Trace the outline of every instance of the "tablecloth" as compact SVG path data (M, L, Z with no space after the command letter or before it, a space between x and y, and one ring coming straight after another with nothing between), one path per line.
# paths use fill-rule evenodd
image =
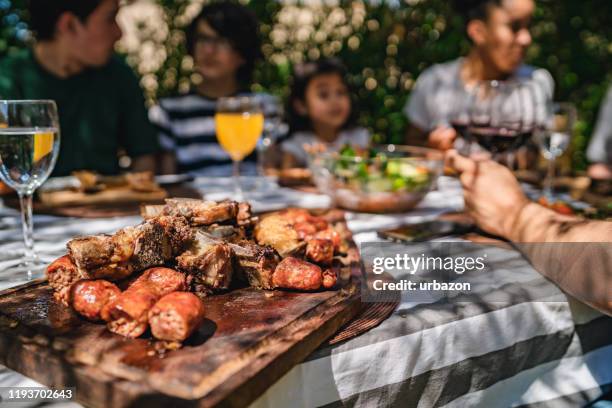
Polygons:
M512 250L500 248L495 253L496 285L473 293L472 301L458 304L441 300L428 303L415 302L407 295L392 316L379 326L356 338L333 346L320 348L291 370L251 405L255 408L272 407L356 406L363 407L387 406L426 407L440 406L457 407L469 406L500 407L523 405L560 407L582 405L612 387L612 318L600 314L557 291L546 302L530 293L534 286L520 283L535 281L542 285L553 285L541 278L521 255ZM456 180L441 178L437 191L431 192L413 212L397 215L347 214L348 223L358 244L379 240L375 230L434 218L445 212L462 210L461 190ZM74 236L107 232L138 222L138 216L96 220L42 216L35 216L36 248L43 258L50 260L64 252L66 241ZM281 208L288 205L321 208L329 204L328 197L269 186L247 194L255 209L261 211ZM20 226L14 210L3 208L0 212L0 281L3 269L17 259L21 250ZM231 196L230 179L197 179L194 184L207 198L219 199ZM37 383L3 367L0 371L0 386L28 386ZM77 403L62 403L52 407L78 407Z

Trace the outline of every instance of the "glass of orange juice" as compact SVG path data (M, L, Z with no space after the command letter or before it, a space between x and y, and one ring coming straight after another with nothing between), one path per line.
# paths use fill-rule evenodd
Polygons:
M236 200L240 201L244 198L240 182L240 163L248 155L253 152L262 133L264 125L264 118L262 110L261 102L257 97L249 96L232 97L220 98L217 103L217 108L215 116L215 123L217 139L222 148L229 154L233 162L233 174L236 196Z

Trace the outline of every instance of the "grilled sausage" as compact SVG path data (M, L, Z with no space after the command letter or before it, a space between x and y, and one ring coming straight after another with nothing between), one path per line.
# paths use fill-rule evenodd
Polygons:
M175 291L186 291L188 286L186 276L185 274L170 268L160 267L155 267L145 270L130 286L130 287L144 284L149 285L157 291L160 297Z
M127 337L136 338L143 334L147 327L147 313L159 298L157 290L151 284L142 284L130 288L117 297L114 301L106 304L101 313L101 317L108 322L106 327L112 332Z
M121 292L119 288L114 284L104 280L81 280L72 285L71 292L71 304L75 311L90 320L101 320L100 314L103 307L109 302L113 301Z
M202 322L204 317L204 307L202 302L195 294L188 292L173 292L162 297L153 307L148 313L148 317L151 330L154 337L161 340L172 341L182 341L188 338L194 330L196 330Z
M323 283L323 275L320 267L311 263L291 257L287 257L279 263L274 272L272 280L274 287L281 288L299 290L315 290L320 289Z
M46 272L49 284L54 291L54 298L59 302L65 306L69 306L70 300L70 289L73 284L79 280L79 274L76 266L68 255L66 255L57 259L47 267Z
M146 330L148 323L148 313L151 308L162 296L175 291L186 290L188 285L184 274L169 268L157 267L148 269L129 286L127 290L120 295L113 301L106 304L101 313L102 319L108 322L107 326L110 331L127 337L138 337Z

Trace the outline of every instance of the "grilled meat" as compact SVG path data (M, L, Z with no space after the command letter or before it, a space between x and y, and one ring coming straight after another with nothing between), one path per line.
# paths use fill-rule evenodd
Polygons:
M254 236L258 244L272 246L283 258L289 256L298 256L304 252L305 248L305 243L299 236L298 232L293 227L293 223L280 213L275 213L267 216L259 221L254 230Z
M322 286L327 289L329 289L336 285L338 277L337 276L336 272L331 269L327 269L322 271Z
M54 298L59 302L65 306L69 306L69 295L71 286L80 279L77 267L67 254L57 259L47 267L46 272L49 284L54 291Z
M291 257L287 257L279 263L274 272L272 281L275 288L279 288L308 291L321 289L321 287L328 288L332 287L335 283L335 274L330 270L326 270L324 274L320 267L314 264L298 259Z
M160 215L181 216L186 218L191 225L198 226L202 226L229 221L235 221L239 212L239 204L234 201L226 201L222 202L206 201L196 199L178 198L173 199L166 199L166 204L162 206L147 206L141 207L141 215L146 219Z
M227 266L235 268L234 275L238 275L243 280L248 282L250 286L265 289L273 289L271 280L272 274L276 266L280 260L279 256L273 248L265 246L261 246L247 240L242 240L235 242L226 242L215 237L203 230L198 230L195 235L194 246L204 249L221 245L226 245L230 252L230 258L234 261ZM185 260L177 258L180 266ZM203 288L199 287L196 293L201 292ZM178 258L184 258L183 254ZM198 280L194 275L194 280ZM191 273L197 274L195 271Z
M249 284L249 286L261 289L273 289L272 276L276 267L280 261L280 257L273 248L265 246L261 246L248 241L244 241L231 245L235 258L235 262L238 272Z
M232 253L228 244L209 238L204 232L198 231L191 245L186 251L176 258L178 268L187 272L193 277L192 283L195 290L199 295L204 296L218 290L228 289L230 285L233 273L232 262Z
M148 314L148 319L152 334L156 338L160 340L173 341L182 341L188 338L200 325L204 318L204 307L201 300L193 294L188 292L173 292L164 296L159 300L155 304Z
M70 241L67 245L70 257L76 265L80 276L84 278L117 280L130 276L133 272L138 271L170 261L191 239L192 234L184 217L176 217L162 216L150 219L137 226L123 228L113 235L100 235L77 238Z
M324 218L311 215L308 211L301 209L289 209L265 217L256 226L254 235L258 243L272 246L283 257L291 256L301 258L305 257L313 261L326 264L330 263L334 253L341 249L342 239L335 229ZM329 240L332 244L332 254L330 258L327 244L323 244L320 240ZM313 240L317 241L309 245L307 244Z
M315 238L307 241L306 252L306 258L311 261L319 264L328 265L332 263L334 254L334 246L332 241L327 239L323 239Z
M183 273L169 268L158 267L146 270L143 274L131 283L127 290L105 305L100 313L103 320L107 321L107 327L111 332L134 338L139 336L146 330L148 323L148 312L162 296L175 291L185 291L188 286L187 278Z
M103 280L81 280L72 285L70 292L71 304L75 311L90 320L100 320L103 307L108 303L114 300L121 292L117 286L110 282Z

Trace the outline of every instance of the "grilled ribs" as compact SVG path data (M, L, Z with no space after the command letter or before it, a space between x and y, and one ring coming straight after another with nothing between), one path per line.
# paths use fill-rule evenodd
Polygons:
M184 217L159 216L145 221L137 226L124 228L112 235L99 235L77 238L72 240L67 244L69 255L76 266L81 278L118 280L130 276L133 272L138 271L154 266L161 265L173 259L185 246L191 239L192 233Z
M272 289L272 274L280 259L275 250L269 247L261 246L246 240L234 242L227 242L212 235L204 230L200 229L195 234L193 243L189 250L177 257L178 267L188 272L194 276L194 288L197 293L204 295L219 289L228 289L231 282L232 275L236 275L254 287L264 289Z
M202 297L207 295L215 291L228 289L230 285L233 274L232 259L232 252L228 244L209 237L203 232L199 231L194 234L194 239L188 249L176 258L178 268L188 273L193 276L192 285L195 292Z

